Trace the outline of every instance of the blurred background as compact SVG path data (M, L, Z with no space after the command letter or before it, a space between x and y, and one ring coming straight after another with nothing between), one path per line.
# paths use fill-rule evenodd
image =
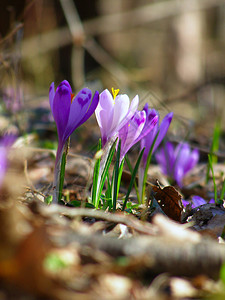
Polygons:
M224 150L225 108L225 0L164 0L160 1L140 0L38 0L28 1L16 0L12 1L1 0L0 21L0 80L1 97L13 114L17 111L43 103L44 107L48 108L48 90L52 80L57 84L64 79L68 80L76 91L85 86L101 91L106 88L119 88L121 93L127 93L131 98L137 94L140 96L140 110L147 101L151 106L159 110L162 118L168 111L173 111L175 115L170 133L172 140L177 141L186 139L207 152L210 146L214 125L217 119L221 124L221 134L220 151Z

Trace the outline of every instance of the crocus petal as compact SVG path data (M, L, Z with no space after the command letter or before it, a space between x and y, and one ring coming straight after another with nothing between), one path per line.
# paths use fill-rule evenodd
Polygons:
M8 134L5 134L0 142L0 146L2 146L9 149L13 144L15 141L17 137L17 136L11 133L6 133Z
M188 144L184 143L185 144L178 144L174 152L174 155L176 158L175 164L181 168L183 169L183 173L185 167L188 163L191 152L190 153L190 148Z
M192 168L194 167L198 160L199 156L198 151L194 150L191 152L189 144L185 143L178 144L175 150L172 144L173 143L167 142L164 147L157 152L155 156L157 161L160 165L163 172L175 180L180 187L182 187L182 182L183 178L188 171Z
M143 129L139 137L139 140L141 140L152 131L156 128L154 127L157 127L158 120L158 116L156 114L153 119L150 120L150 121L146 119L146 121ZM147 127L146 125L147 122Z
M154 152L157 148L158 148L161 143L167 132L173 117L173 112L171 112L165 116L161 123L159 127L159 133L156 140L155 144L153 148L153 154Z
M53 102L53 115L57 126L58 136L59 140L63 140L63 138L68 121L70 112L71 100L71 94L69 89L66 85L60 84L62 85L59 85L56 91Z
M170 174L169 175L169 170L167 169L169 169L167 164L168 164L165 153L165 150L166 149L162 148L156 152L155 157L157 162L160 166L162 171L164 174L169 176Z
M1 146L0 149L0 187L2 183L5 176L5 175L7 168L7 150L6 148Z
M114 101L112 96L110 92L106 89L99 95L99 102L97 107L95 111L96 118L101 132L102 140L106 140L107 138L108 133L110 132L113 116Z
M16 140L16 136L12 134L6 134L0 141L0 186L1 186L6 173L8 164L7 161L7 156L10 148L15 141Z
M67 80L63 80L59 85L58 88L62 86L66 86L69 90L69 91L72 95L72 89L68 81Z
M115 132L120 130L122 123L127 115L129 108L130 100L129 102L129 98L125 93L124 95L120 95L116 97L114 106L113 117L110 133L110 135L113 135ZM128 121L128 120L129 119L125 120Z
M97 121L101 130L102 142L103 147L109 139L115 138L118 134L119 130L131 119L137 109L138 104L139 100L138 95L133 99L130 106L129 98L126 94L116 96L115 101L109 91L105 89L100 95L99 103L97 107L95 112Z
M129 126L128 125L130 124L125 124L120 130L118 136L119 134L119 138L121 141L121 148L120 159L121 161L123 156L124 158L126 140L128 135L128 130Z
M112 96L110 92L106 89L99 95L99 102L97 107L95 111L96 118L99 126L101 128L107 132L108 132L111 126L111 122L110 124L109 119L110 117L112 121L113 113L114 101Z
M193 208L197 207L201 205L203 205L207 203L202 197L196 195L192 197L193 207L192 205Z
M119 139L121 139L121 160L131 147L139 141L139 137L143 129L146 119L146 115L145 111L137 111L129 122L123 127L125 127L124 131L122 128L119 132Z
M120 127L121 128L125 125L127 121L131 119L137 110L139 102L139 97L140 96L136 95L131 102L131 103L126 116L120 124L119 128Z
M182 180L184 176L184 172L182 167L178 165L175 165L174 169L174 173L173 171L174 175L173 176L179 187L182 187L183 185Z
M191 204L188 200L182 199L182 203L185 208L186 208L187 205Z
M91 103L89 107L87 112L78 124L79 127L81 125L89 119L94 112L97 106L98 106L99 100L99 93L97 90L94 95Z
M157 111L154 109L152 109L148 108L148 105L147 102L143 109L146 113L147 118L146 121L145 127L149 125L147 124L152 121L152 119L156 116L158 116L158 120L159 122L159 115L158 111ZM159 126L159 123L157 123L156 129L158 130Z
M68 138L79 125L80 122L84 117L87 112L88 108L90 105L92 93L90 89L86 88L85 88L80 91L72 102L70 109L69 117L66 129L64 135L63 139L65 142Z
M52 82L51 86L50 84L49 93L49 97L50 107L53 114L53 102L55 94L54 86L54 82Z
M190 155L189 159L185 166L184 167L184 172L185 174L189 172L190 170L194 168L197 163L199 159L199 151L196 149L194 149Z
M164 147L161 148L155 155L157 161L160 165L164 174L169 176L172 177L173 177L173 172L175 160L174 153L174 148L172 143L168 142L167 142Z
M142 159L144 163L145 164L146 164L147 158L152 145L154 141L159 128L159 114L156 110L148 108L148 105L147 102L143 109L146 112L147 118L146 122L145 127L149 127L149 123L151 123L153 118L155 118L155 116L158 116L158 119L156 124L148 134L142 139L141 140L141 149L145 148Z

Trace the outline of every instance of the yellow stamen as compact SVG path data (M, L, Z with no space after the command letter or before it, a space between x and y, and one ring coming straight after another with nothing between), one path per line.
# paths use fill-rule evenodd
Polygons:
M116 89L112 88L112 93L114 101L115 99L118 94L120 90L118 89Z
M75 94L71 93L71 104L73 101L73 97L74 99Z

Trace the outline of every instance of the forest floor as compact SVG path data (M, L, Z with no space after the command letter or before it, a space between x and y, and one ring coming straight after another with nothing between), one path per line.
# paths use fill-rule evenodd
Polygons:
M84 207L90 194L93 168L92 151L88 152L81 147L81 143L88 149L98 130L97 126L92 126L91 132L86 129L96 121L90 120L88 125L78 132L76 141L72 140L67 163L63 193L65 199L70 201L64 205L46 204L46 200L51 193L54 167L54 150L50 149L55 139L54 127L51 121L44 123L39 118L28 120L36 130L35 134L31 133L19 139L14 150L9 158L10 164L1 192L0 219L1 223L0 232L0 299L137 299L225 299L225 247L224 243L225 229L225 215L224 200L221 204L207 203L214 195L211 175L208 184L204 183L207 165L203 152L203 159L190 174L186 176L183 190L169 184L166 177L162 174L158 165L150 164L148 185L149 196L147 205L136 207L135 190L131 194L129 200L135 207L126 212L121 211L123 197L126 192L131 176L125 167L122 178L122 185L119 195L118 205L115 213ZM214 166L214 173L218 190L221 189L225 168L221 158ZM182 199L191 200L194 194L206 199L205 205L194 207L182 205ZM81 206L73 208L69 202L74 200ZM153 196L149 191L153 191L155 206L149 206ZM29 113L33 111L33 116L40 113L37 109L31 108ZM34 140L38 140L38 146L34 146ZM136 156L135 150L130 154ZM46 139L51 146L45 144ZM197 146L201 149L201 142Z

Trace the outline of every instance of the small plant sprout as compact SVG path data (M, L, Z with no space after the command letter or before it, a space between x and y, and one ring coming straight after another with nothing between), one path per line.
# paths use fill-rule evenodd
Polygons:
M174 145L170 142L166 142L164 146L157 152L155 156L157 161L161 167L163 173L168 176L177 183L179 187L182 187L183 185L182 181L184 177L190 170L194 168L197 163L199 159L199 150L195 149L191 151L191 149L188 143L180 143L174 149Z
M51 84L49 91L49 95L50 107L57 127L58 137L58 147L56 156L54 176L53 191L53 202L55 203L61 200L61 194L59 188L60 184L62 186L62 182L64 178L65 165L66 159L65 159L68 148L67 141L68 139L75 129L82 125L86 121L87 121L94 112L98 104L99 98L99 93L95 92L92 100L92 91L87 88L83 88L75 97L73 93L71 87L67 80L63 80L59 85L55 91L54 87L54 83ZM64 152L64 165L61 166L62 157ZM62 166L62 173L60 171Z
M157 122L153 129L146 135L142 138L140 143L141 145L141 150L144 149L143 156L140 165L138 173L139 177L139 192L136 188L139 202L144 203L145 199L145 187L147 178L147 174L152 155L161 143L167 132L173 117L173 111L167 114L162 121L159 126L159 114L157 110L149 108L147 102L143 109L146 113L146 117L147 119L144 127L148 127L149 125L156 116L158 117Z

